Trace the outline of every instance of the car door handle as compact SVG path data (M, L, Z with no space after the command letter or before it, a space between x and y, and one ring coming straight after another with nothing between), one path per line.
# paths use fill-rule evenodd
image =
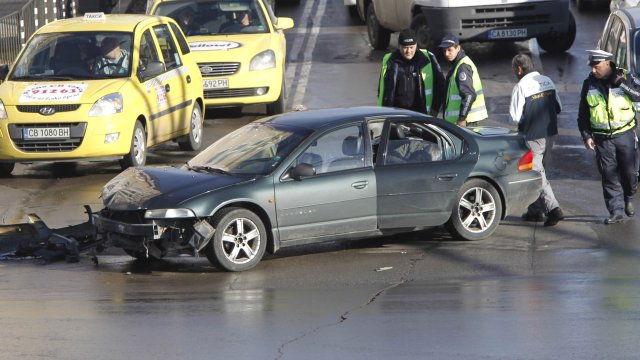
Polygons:
M445 181L450 181L454 179L459 175L455 173L445 173L443 174L439 174L437 177L438 180Z
M364 180L365 181L360 181L352 183L351 186L356 189L363 189L368 185L368 181Z
M190 75L187 75L186 78L187 83L191 83L191 79Z
M170 85L168 84L165 85L165 90L166 92L170 92Z

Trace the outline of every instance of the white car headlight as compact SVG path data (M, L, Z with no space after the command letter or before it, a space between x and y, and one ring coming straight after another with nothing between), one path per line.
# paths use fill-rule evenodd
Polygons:
M3 103L1 99L0 100L0 119L6 119L8 116L5 108Z
M96 101L90 110L88 116L92 117L109 115L118 113L122 112L123 108L123 99L121 93L115 93L104 96Z
M177 208L173 209L157 209L147 210L145 213L145 219L168 219L191 218L195 218L196 216L192 210L183 208Z
M258 54L253 57L250 63L250 71L259 70L263 70L272 68L276 68L275 53L271 50L267 50Z

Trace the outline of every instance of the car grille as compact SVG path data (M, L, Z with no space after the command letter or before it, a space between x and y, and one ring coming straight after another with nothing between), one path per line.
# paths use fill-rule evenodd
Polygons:
M204 91L204 95L205 99L231 98L234 97L247 97L256 95L256 88L241 88L239 89L228 89L206 90Z
M62 104L60 105L18 105L17 108L19 112L32 113L39 113L41 108L50 108L54 109L56 113L59 112L68 112L77 110L80 106L80 104Z
M36 124L9 124L9 133L12 140L16 147L22 151L30 153L44 153L67 152L74 150L81 145L86 129L87 123L38 123ZM30 127L70 127L70 138L66 139L23 140L23 129Z
M227 76L235 74L238 70L240 66L240 63L199 63L198 66L203 76Z
M535 10L535 6L514 6L510 7L501 7L477 9L475 11L477 17L466 19L462 19L462 29L479 28L485 28L508 27L542 24L546 24L550 22L550 16L547 14L536 14L526 15L526 13L530 13Z

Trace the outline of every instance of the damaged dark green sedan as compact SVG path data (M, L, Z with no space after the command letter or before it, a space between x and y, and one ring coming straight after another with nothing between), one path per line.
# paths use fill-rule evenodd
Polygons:
M282 247L333 240L366 238L444 224L456 238L477 241L490 236L504 217L511 212L522 209L538 197L541 184L540 174L532 170L532 155L522 135L497 127L461 128L438 119L406 110L376 107L357 107L287 113L255 121L230 133L197 155L181 168L163 167L130 168L117 176L104 187L102 195L105 207L92 217L99 248L120 247L135 258L159 258L174 252L204 253L214 266L229 271L242 271L254 267L267 251L273 253Z

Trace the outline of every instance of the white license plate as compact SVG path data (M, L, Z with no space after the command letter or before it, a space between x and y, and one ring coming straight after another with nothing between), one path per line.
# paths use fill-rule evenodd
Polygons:
M219 79L203 79L203 87L205 90L216 89L224 89L229 87L229 82L227 78L221 78Z
M527 38L527 28L522 28L520 29L508 29L490 30L488 35L489 39L497 39L518 38Z
M65 127L59 128L27 128L23 129L23 139L51 139L70 138L70 129Z

